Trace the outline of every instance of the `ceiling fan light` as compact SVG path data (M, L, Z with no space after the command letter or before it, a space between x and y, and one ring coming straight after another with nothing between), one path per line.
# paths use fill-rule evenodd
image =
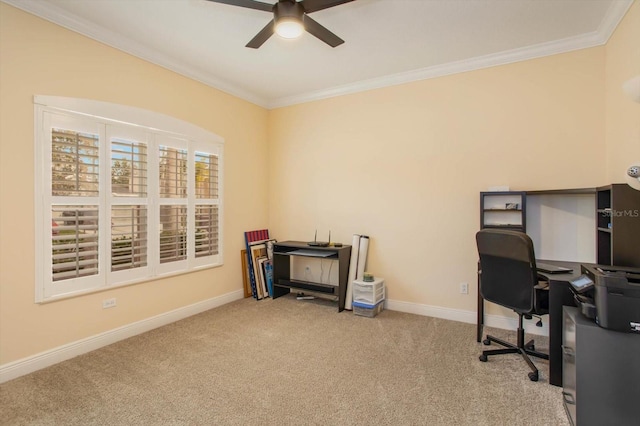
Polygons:
M276 24L275 31L280 37L288 39L293 39L299 37L304 31L302 23L297 20L291 19L282 19Z

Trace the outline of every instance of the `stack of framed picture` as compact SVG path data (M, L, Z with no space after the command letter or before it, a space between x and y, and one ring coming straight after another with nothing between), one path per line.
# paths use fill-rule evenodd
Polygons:
M265 229L263 230L249 231L244 233L245 237L246 250L242 251L243 278L245 285L245 297L248 297L250 290L250 295L259 300L272 295L273 291L273 245L277 240L269 238L269 231Z

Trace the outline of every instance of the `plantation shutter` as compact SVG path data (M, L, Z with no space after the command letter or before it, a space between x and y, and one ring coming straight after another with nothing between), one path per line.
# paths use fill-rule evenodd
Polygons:
M148 172L147 144L129 136L136 135L132 129L113 128L112 131L110 156L111 164L111 193L112 197L110 214L111 222L111 271L123 271L146 267L148 263L148 188L147 178ZM145 135L140 135L137 139L144 139Z
M103 183L104 166L101 160L101 151L104 147L104 126L86 118L42 111L39 119L40 125L38 132L41 142L38 146L39 152L36 157L37 164L42 164L38 181L42 203L39 215L38 251L42 271L37 274L41 288L36 293L45 298L87 290L99 287L104 277L104 255L100 230L104 222L100 194Z
M52 128L51 133L51 196L56 197L66 196L89 197L97 197L99 193L99 138L98 134L93 134L64 129Z
M163 138L158 147L159 156L158 160L159 174L158 186L159 196L159 263L174 268L178 267L175 263L184 262L184 267L187 268L188 246L189 242L188 235L188 174L189 170L188 159L187 141L170 138Z
M218 255L219 251L219 209L217 204L219 200L219 157L217 155L195 151L195 186L196 190L195 223L195 257L199 258Z
M56 281L99 274L99 267L98 206L89 206L53 205L52 210L52 280Z
M51 173L50 177L51 223L51 281L56 282L99 274L99 209L100 137L98 132L83 131L83 122L54 117L55 124L50 127L50 143Z

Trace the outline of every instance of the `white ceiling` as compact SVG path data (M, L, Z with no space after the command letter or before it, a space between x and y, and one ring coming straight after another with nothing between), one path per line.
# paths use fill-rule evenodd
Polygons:
M309 34L295 40L285 40L273 35L259 50L243 47L272 17L270 13L200 0L1 0L7 3L122 50L267 108L271 108L527 59L604 44L634 0L358 0L311 14L314 19L346 41L334 49Z

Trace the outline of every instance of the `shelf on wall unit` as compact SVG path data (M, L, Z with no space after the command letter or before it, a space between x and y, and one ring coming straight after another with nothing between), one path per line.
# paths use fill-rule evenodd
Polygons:
M292 279L288 280L284 279L278 279L277 285L293 287L300 289L304 289L312 291L320 292L325 293L334 293L336 286L325 284Z
M568 189L546 190L538 190L526 191L526 195L589 195L596 194L596 188L574 188L572 189Z
M596 200L597 206L597 259L599 264L636 267L640 267L640 252L638 248L637 236L640 235L640 221L637 216L640 211L640 191L635 190L626 184L617 183L597 188L597 195Z
M526 232L526 193L523 191L506 191L502 192L480 192L480 229L487 228L492 228L514 230Z

